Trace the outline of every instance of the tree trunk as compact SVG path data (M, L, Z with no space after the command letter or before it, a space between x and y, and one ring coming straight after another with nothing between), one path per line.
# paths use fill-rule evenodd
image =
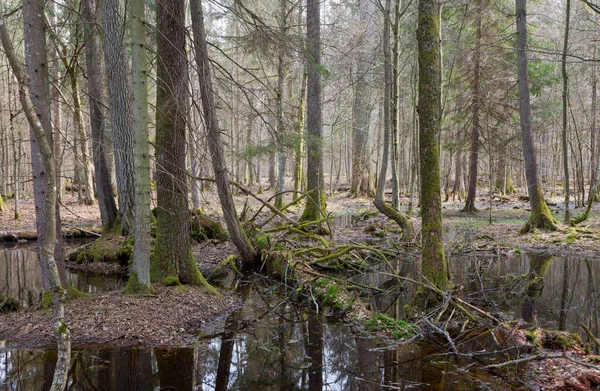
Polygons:
M131 67L131 83L132 101L130 106L127 100L120 100L128 95L122 95L112 103L118 102L118 106L112 108L116 111L120 106L124 110L131 110L131 116L125 112L114 112L113 123L119 122L119 126L124 125L131 119L131 135L133 139L133 167L135 171L133 177L134 200L133 207L133 215L134 247L130 277L126 290L133 292L145 292L150 291L150 269L151 243L150 227L151 219L150 196L150 181L147 100L147 66L146 51L145 4L144 0L129 0L129 11L131 27L131 54L132 58ZM115 60L115 75L123 78L119 80L125 83L124 87L128 86L127 79L120 67L125 64L124 57L120 60ZM129 133L123 133L118 136L119 131L127 132L127 128L122 127L120 131L114 130L116 138L121 136L125 137ZM112 49L120 49L120 54L124 55L124 49L120 45L116 48L111 46ZM123 164L120 169L124 169L127 165ZM121 160L122 164L130 160ZM119 166L117 157L117 172ZM126 186L127 182L121 182Z
M156 158L157 172L156 176L157 192L157 235L154 250L154 259L151 266L153 275L156 279L168 284L178 282L198 285L206 283L198 269L191 252L191 240L189 228L189 218L186 161L186 132L188 88L186 47L185 12L185 2L181 0L158 0L156 10L157 46L157 86L156 109Z
M481 30L482 8L481 0L476 0L476 27L475 48L473 60L473 64L474 68L472 96L472 131L471 150L469 170L469 182L467 196L463 212L476 213L477 211L475 204L477 184L478 166L478 161L480 122L480 93L479 89L480 79L481 40Z
M65 290L62 285L55 257L55 246L57 241L56 208L56 176L51 142L52 128L50 120L50 105L39 106L43 111L37 111L31 97L36 97L38 106L41 99L48 100L49 94L47 61L45 61L46 49L44 19L39 16L44 12L42 1L24 0L23 5L24 35L26 41L25 52L28 75L26 75L17 59L4 22L4 17L0 16L0 38L5 54L18 81L20 101L36 141L44 172L40 172L40 179L44 181L42 191L35 193L36 205L42 205L45 219L37 222L39 247L41 247L40 260L46 272L44 285L51 294L53 305L52 327L57 341L58 357L51 388L51 391L63 391L67 383L70 364L70 333L64 319ZM4 13L3 7L0 7L0 15Z
M562 130L561 134L562 138L564 179L565 202L565 210L564 221L567 226L570 222L570 212L569 208L570 200L570 183L568 157L568 146L567 142L568 122L568 83L567 64L566 64L568 49L569 30L570 20L570 0L566 0L565 30L561 66L563 82L562 99Z
M391 118L392 96L394 93L392 90L392 67L390 49L390 16L391 0L386 0L384 12L384 30L383 41L384 63L384 81L385 85L384 92L383 112L384 118L384 135L382 159L375 197L373 203L380 212L396 222L401 228L403 232L403 240L408 241L412 240L412 224L405 214L387 205L384 200L384 194L389 158L391 123L390 116Z
M373 106L371 95L371 72L373 56L373 26L372 17L374 12L372 0L359 0L359 17L361 30L364 34L362 45L358 48L357 79L355 85L353 133L353 148L351 193L355 196L373 195L373 181L370 174L369 149L370 117Z
M517 49L518 83L520 115L520 119L523 153L528 190L531 208L531 215L521 232L525 233L535 228L545 228L553 230L557 229L556 223L553 218L549 210L543 197L541 186L538 176L538 170L531 129L531 113L528 74L527 39L526 0L516 0Z
M422 250L422 267L423 275L433 284L443 290L450 288L451 284L448 267L444 253L442 221L440 167L439 158L439 137L441 126L440 93L441 93L440 68L439 28L435 0L419 0L418 7L418 27L417 31L419 75L419 99L417 108L419 115L419 147L421 178Z
M204 20L201 0L191 0L191 8L192 26L195 48L195 57L199 74L201 98L205 123L208 135L207 139L214 171L218 194L228 231L234 244L238 250L244 262L250 265L256 265L258 258L239 222L229 182L229 177L225 164L220 136L220 132L214 99L210 69L210 63L204 26Z
M307 43L308 65L307 88L307 192L308 198L303 212L299 221L317 221L326 216L326 206L324 185L322 134L321 85L321 71L319 67L321 63L320 14L320 2L316 0L307 0Z
M133 116L131 86L127 71L128 63L123 40L124 32L124 19L119 0L102 0L102 17L104 58L107 80L109 110L114 146L114 153L119 212L122 234L127 235L133 231L134 219L134 152L133 131L138 128L133 128ZM146 141L139 141L143 144L147 144L147 131L145 129ZM142 85L147 86L144 80ZM146 124L141 127L146 129ZM137 68L131 67L137 72ZM139 50L145 51L143 47ZM142 69L146 67L145 62Z
M276 190L275 207L280 209L283 205L283 192L285 189L285 183L286 161L287 156L286 151L285 128L283 106L283 90L285 85L286 67L285 58L287 27L286 19L287 11L287 0L280 0L279 31L278 54L277 77L277 108L276 112L277 120L278 167L277 188Z
M96 5L94 0L82 0L81 4L84 21L84 30L86 53L86 60L91 131L92 135L92 148L97 196L103 229L112 229L117 221L118 213L114 197L106 147L105 120L103 105L103 93L100 54L98 32L96 28Z

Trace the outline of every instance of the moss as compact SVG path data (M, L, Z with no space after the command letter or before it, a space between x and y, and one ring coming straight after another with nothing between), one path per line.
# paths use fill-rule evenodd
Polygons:
M415 326L403 320L395 319L384 313L376 313L366 320L364 324L365 330L375 332L386 332L390 333L391 337L395 339L404 339L412 337L418 333L418 328Z
M325 192L316 190L307 191L307 201L303 212L299 220L301 222L305 222L318 221L326 216L326 207Z
M336 311L344 312L348 310L352 307L353 296L351 296L345 288L336 282L324 279L321 279L314 282L312 290L316 299L325 307L329 307Z
M52 304L52 296L50 291L48 290L46 291L44 291L42 295L41 305L42 309L46 309L51 308Z
M557 230L557 222L552 215L544 199L538 186L533 189L531 196L535 199L533 200L531 214L525 225L520 229L519 233L524 234L528 233L537 228L552 230Z
M123 293L128 294L138 294L153 293L154 291L152 285L148 286L139 282L138 276L136 272L132 272L129 277L128 282L124 290L123 289Z
M84 247L69 257L69 260L79 263L91 263L100 262L117 263L121 265L127 265L130 261L133 250L133 239L129 240L117 234L110 232L104 232L102 236L92 243Z
M176 285L175 288L176 291L183 292L187 292L189 290L186 286L182 285Z
M0 293L0 313L5 313L17 311L20 307L19 302L9 295Z
M67 298L71 300L81 298L88 297L91 295L89 294L81 291L72 286L69 286L67 290Z
M222 225L217 221L211 219L200 211L196 210L191 212L190 223L190 232L191 236L195 241L200 242L210 239L214 239L222 241L229 239L227 231L223 229Z
M164 277L163 277L161 281L163 285L168 286L173 286L180 285L180 281L178 276L172 275L168 275Z

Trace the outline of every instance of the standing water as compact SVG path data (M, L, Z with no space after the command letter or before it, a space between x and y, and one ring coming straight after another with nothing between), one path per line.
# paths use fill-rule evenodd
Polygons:
M237 292L243 301L240 308L204 330L198 341L192 347L179 349L96 346L74 346L69 381L69 390L435 390L520 389L504 380L478 369L481 363L472 359L454 356L426 342L415 342L402 345L362 332L355 327L328 321L326 316L308 311L294 302L283 289L275 288L264 279L257 277L237 284ZM475 293L489 310L518 316L532 307L532 322L570 327L581 321L597 324L598 306L590 290L600 270L598 262L574 259L519 256L515 258L482 261L475 258L457 258L452 260L455 281L461 285L465 296ZM56 355L55 349L27 349L6 341L0 341L0 390L46 390L51 383ZM20 249L4 250L0 259L0 292L10 292L26 305L35 305L39 294L39 271L36 267L37 259ZM357 282L377 287L387 292L370 297L369 301L374 310L401 317L404 304L409 302L414 287L398 285L375 270L371 273L361 275ZM94 278L74 273L69 278L82 290L95 293L104 289L119 289L120 283L101 276ZM489 334L467 342L492 351L499 346ZM416 263L398 262L399 274L416 277ZM542 285L523 284L524 279L532 270L545 275ZM494 362L495 357L489 356L484 364ZM459 344L457 349L468 348Z

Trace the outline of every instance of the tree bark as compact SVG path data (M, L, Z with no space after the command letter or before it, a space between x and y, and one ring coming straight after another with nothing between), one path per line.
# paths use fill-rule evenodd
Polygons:
M449 289L451 285L448 267L444 252L441 199L441 186L439 154L439 137L441 126L440 96L441 92L440 68L439 26L435 0L419 0L418 7L418 27L417 31L419 76L419 88L418 93L419 99L417 108L419 116L419 146L421 181L422 250L422 267L423 275L433 284L442 290Z
M320 7L319 0L307 0L307 43L308 65L307 89L307 192L308 198L303 212L300 218L301 221L317 221L326 216L326 205L324 187L322 135L322 121L321 98L322 93L320 68L321 60Z
M134 246L130 278L126 290L136 292L150 291L150 272L151 238L150 228L151 220L150 195L150 175L149 160L147 78L145 2L141 0L129 0L129 11L131 27L131 39L132 71L131 78L132 94L131 119L133 143L133 167L136 172L133 176L134 198L133 208L134 218L133 224L134 238ZM120 61L115 61L115 75L122 77L121 82L127 78L119 72L125 71L119 67L125 64L124 58ZM119 116L112 119L118 121L120 125L126 125L129 117L126 112L115 113ZM124 106L114 106L114 111L120 107L125 111L129 101L118 99L118 103ZM119 52L124 55L124 49ZM120 130L127 131L126 127ZM118 131L114 130L117 137ZM121 169L126 169L124 164Z
M283 103L283 91L286 79L286 69L285 54L286 46L287 24L286 18L287 12L287 0L280 0L279 31L279 40L277 74L277 109L276 113L277 119L278 167L277 188L276 190L275 207L280 209L283 205L283 192L285 189L285 183L286 161L287 156L286 151L286 147Z
M467 196L463 212L476 213L475 201L476 195L478 170L480 119L480 93L479 89L480 81L481 40L482 1L481 0L476 0L476 28L475 47L473 59L473 78L472 101L472 128L471 149L469 171L469 182Z
M570 182L568 158L569 158L568 151L567 135L568 131L568 82L567 65L566 63L568 51L569 30L570 20L570 0L566 0L565 30L561 65L561 69L563 81L562 100L562 130L561 135L563 158L564 180L565 202L565 210L564 221L567 226L570 222Z
M531 208L531 215L524 227L522 227L521 232L525 233L535 228L545 228L553 230L557 229L556 223L551 214L543 197L541 186L538 176L538 167L533 142L533 138L531 130L531 113L528 74L527 39L526 0L516 0L517 49L518 86L519 96L520 120L523 153L528 190Z
M189 228L189 218L186 161L186 143L187 101L188 95L187 60L185 42L185 2L181 0L158 0L156 9L157 49L156 139L157 235L154 250L154 259L151 267L155 278L171 285L176 281L186 284L200 285L206 283L198 269L191 252L191 240Z
M94 0L82 0L81 4L84 21L84 32L86 52L86 59L91 132L92 136L92 150L95 173L96 190L98 197L98 201L103 229L108 230L113 228L118 218L118 212L114 197L106 147L105 116L103 106L103 95L101 65L98 32L96 26L96 5Z
M128 63L123 39L124 33L124 19L119 0L102 0L102 17L104 60L107 79L108 98L112 134L115 147L114 152L120 223L123 235L128 235L133 231L134 219L134 150L133 131L138 128L133 128L133 114L131 86L127 71ZM145 62L139 70L132 66L134 72L146 69ZM147 128L146 131L146 142L139 140L143 144L147 144ZM147 84L143 81L144 89ZM132 16L132 20L139 16ZM137 148L142 146L136 143ZM145 51L143 47L139 50ZM132 47L132 51L137 49ZM144 124L141 128L146 128Z

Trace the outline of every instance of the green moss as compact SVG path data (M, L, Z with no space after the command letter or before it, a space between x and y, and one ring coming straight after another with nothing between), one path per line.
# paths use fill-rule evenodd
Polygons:
M184 285L176 285L175 287L175 291L176 290L180 292L186 292L190 289Z
M132 272L129 277L128 282L124 290L123 289L123 293L128 294L138 294L153 293L154 291L152 285L148 286L139 282L138 276L136 272Z
M111 232L104 232L102 236L92 243L84 247L70 257L70 260L79 263L89 263L102 262L117 263L123 265L127 265L130 261L133 250L133 239L127 239Z
M324 279L314 281L312 290L316 299L325 307L329 307L336 311L344 312L351 308L354 297L350 295L346 289L336 282Z
M41 305L42 309L46 309L51 308L52 304L52 296L50 291L48 290L46 291L44 291L42 295Z
M405 321L392 318L388 315L383 313L377 313L365 321L364 326L367 331L380 332L389 332L393 339L404 339L409 338L417 334L419 330L417 327Z
M213 220L198 210L196 210L191 212L190 223L190 232L191 236L195 241L200 242L210 239L214 239L223 241L228 239L228 235L227 231L223 229L222 225L217 221Z
M170 275L166 275L168 276L163 277L161 281L163 285L168 286L173 286L180 285L180 281L178 276Z
M59 328L58 329L58 333L62 335L63 334L67 333L68 331L66 324L64 322L60 322Z
M91 295L89 294L81 291L72 286L69 286L67 290L67 298L71 300L81 298L88 297Z

